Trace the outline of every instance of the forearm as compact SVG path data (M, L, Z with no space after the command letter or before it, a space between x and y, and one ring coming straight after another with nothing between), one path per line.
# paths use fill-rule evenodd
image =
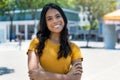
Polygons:
M38 70L33 70L32 73L37 74L38 79L36 80L41 80L41 78L45 80L68 80L67 77L67 75L63 74L61 74L49 72Z
M78 60L72 63L75 65L73 65L71 71L67 74L61 74L49 72L44 71L40 65L38 61L38 59L35 53L30 51L28 54L28 65L29 75L30 79L39 80L80 80L82 72L82 69L81 62L82 61ZM73 75L76 74L78 75Z
M47 72L43 72L45 71L40 72L40 76L42 72L42 74L46 79L44 80L81 80L82 72L83 72L82 67L82 65L81 60L75 60L77 61L73 62L73 65L70 71L66 74L62 74Z
M79 60L75 60L75 61L71 63L73 64L70 71L69 71L67 75L68 79L69 80L81 80L82 72L83 72L81 59L77 59Z
M80 74L71 75L67 74L66 76L66 79L64 80L81 80L82 73Z
M40 70L35 70L37 71L34 70L33 72L38 78L34 80L81 80L81 78L82 72L81 74L73 75L65 74L61 74L49 72L42 71Z
M29 51L28 54L28 70L30 71L31 70L38 69L39 68L38 63L37 57L35 53L33 51Z

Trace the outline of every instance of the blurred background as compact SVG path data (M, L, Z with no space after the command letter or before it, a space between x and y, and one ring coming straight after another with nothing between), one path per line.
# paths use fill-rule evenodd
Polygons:
M81 51L84 57L84 63L83 61L84 71L82 80L120 80L120 77L118 76L120 69L117 67L120 67L119 58L120 54L120 0L0 0L0 80L29 80L27 75L27 54L26 56L27 49L32 38L34 38L38 28L38 23L40 18L40 14L43 6L48 3L55 3L62 7L67 17L68 21L68 25L67 25L69 32L69 39L78 45L81 49ZM107 77L110 76L109 78Z

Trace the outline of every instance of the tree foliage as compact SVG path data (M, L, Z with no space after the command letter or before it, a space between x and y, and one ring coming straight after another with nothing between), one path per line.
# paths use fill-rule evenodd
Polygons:
M8 11L15 10L16 4L15 5L15 0L4 0L3 2L6 4L1 8L4 9L6 11Z
M6 14L4 13L7 12L9 13L10 11L14 11L16 7L15 0L4 0L1 2L0 11L1 9L0 13L2 14Z
M13 26L13 22L14 12L16 8L16 6L15 1L17 0L4 0L1 2L5 3L4 6L0 7L0 15L7 16L8 16L11 23L10 26L10 42L12 40L12 36L13 32L12 28Z
M116 0L76 0L78 7L80 4L83 8L84 11L87 6L89 9L95 17L99 19L105 14L115 10L116 8L116 4L117 6Z
M61 7L68 8L75 8L76 4L75 6L75 1L73 0L16 0L16 2L17 6L21 9L33 9L38 8L36 9L41 8L46 4L49 3L55 3L61 6Z
M0 0L0 8L4 7L6 5L6 1L4 0Z

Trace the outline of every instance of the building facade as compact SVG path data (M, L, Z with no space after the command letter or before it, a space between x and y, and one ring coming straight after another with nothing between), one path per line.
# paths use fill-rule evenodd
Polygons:
M34 15L36 15L36 19L33 19L32 15L31 11L32 13L32 10L28 10L22 11L25 13L21 13L21 11L17 10L13 12L11 12L11 15L13 15L13 20L11 23L9 16L6 15L2 16L1 14L0 19L0 32L2 33L0 33L2 36L0 38L0 42L5 42L10 40L15 41L15 39L17 35L21 35L23 40L30 40L32 36L32 35L37 33L37 26L40 18L40 14L42 9L38 9L36 14ZM68 29L72 31L68 31L71 33L69 34L73 33L77 33L76 31L79 25L79 20L80 20L79 16L79 12L67 9L63 9L67 17L68 21ZM73 31L73 27L75 28ZM11 25L12 23L12 27Z

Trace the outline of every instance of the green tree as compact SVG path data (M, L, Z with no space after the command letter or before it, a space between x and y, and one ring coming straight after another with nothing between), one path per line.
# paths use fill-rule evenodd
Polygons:
M10 29L10 42L12 39L12 31L13 33L12 27L13 25L14 13L16 9L20 10L22 14L23 13L24 15L24 11L27 10L31 10L31 13L29 14L32 14L33 21L34 19L36 22L36 16L37 10L43 7L43 5L47 4L48 3L55 3L59 5L64 8L70 8L74 9L76 5L73 4L75 4L74 0L0 0L0 14L7 15L9 18L11 22ZM35 21L35 25L36 27L36 23Z
M3 5L1 6L0 7L0 11L1 9L0 14L4 16L8 16L11 23L10 26L10 42L12 39L13 29L12 31L13 24L14 12L16 7L15 0L2 0L2 2L0 2L1 4L0 5Z
M29 12L32 16L33 21L34 19L34 28L35 26L34 30L35 28L34 33L38 31L36 31L37 29L37 23L36 25L37 15L36 17L37 13L37 10L41 8L44 4L43 1L45 0L18 0L16 1L17 7L21 12L23 14L24 14L26 10L30 10L30 12Z
M116 8L116 4L117 6L116 0L76 0L77 4L77 5L81 5L82 6L84 11L85 11L85 8L88 7L90 11L91 11L95 18L101 19L99 18L104 17L102 16L109 12L114 11Z
M5 6L7 2L7 0L0 0L0 8Z
M99 28L98 27L98 22L96 22L96 18L97 19L100 21L101 21L103 16L107 13L115 10L116 8L116 0L76 0L77 8L78 9L80 10L81 8L78 7L82 7L83 12L86 12L87 16L88 14L88 19L90 23L90 27L88 31L87 43L86 47L88 47L88 43L90 38L91 38L91 30ZM89 17L92 16L92 18Z
M50 3L55 3L61 6L61 7L68 8L66 7L71 8L75 8L75 5L71 4L73 3L73 0L16 0L16 2L18 9L22 10L21 11L22 13L22 11L30 9L31 10L30 14L32 15L32 19L34 20L34 26L36 27L35 30L36 30L37 29L36 25L36 21L37 17L36 19L37 11L38 9L42 8L45 4ZM35 32L37 31L33 31Z
M64 8L73 8L73 9L77 6L74 4L76 4L74 0L16 0L16 3L19 9L24 9L22 10L29 9L34 9L38 8L36 9L42 8L45 4L50 3L55 3L59 5Z
M3 7L4 8L7 2L5 1L7 0L0 0L0 15L3 15L4 13Z

